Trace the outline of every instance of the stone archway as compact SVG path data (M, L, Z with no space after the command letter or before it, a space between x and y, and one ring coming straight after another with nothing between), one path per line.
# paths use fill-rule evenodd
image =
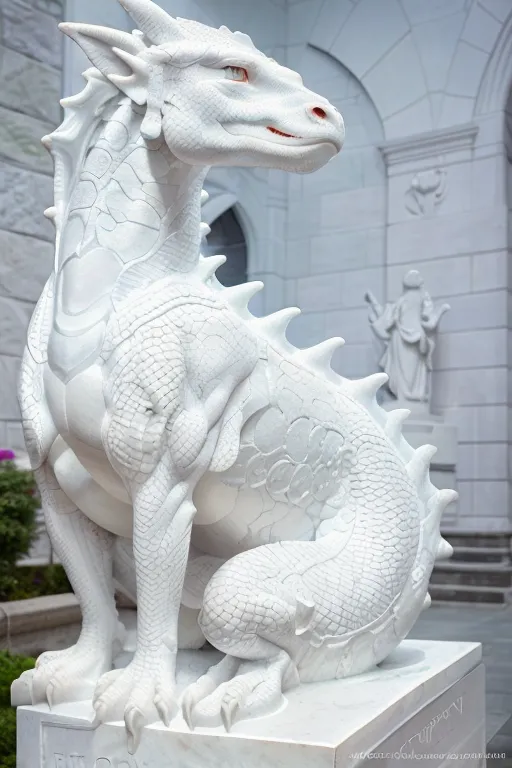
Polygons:
M227 258L227 262L216 271L216 278L226 287L236 285L247 281L248 275L248 264L246 239L234 208L230 207L214 220L211 224L211 230L202 249L204 255L224 254Z

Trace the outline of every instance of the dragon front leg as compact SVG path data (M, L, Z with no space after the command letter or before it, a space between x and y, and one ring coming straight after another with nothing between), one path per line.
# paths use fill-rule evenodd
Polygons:
M110 419L105 441L111 458L130 491L133 508L133 543L138 611L137 645L133 659L125 669L112 672L100 679L93 702L99 723L124 717L128 733L128 749L133 753L137 748L145 725L160 719L167 725L177 710L175 679L179 613L189 552L191 529L194 516L193 491L206 470L220 471L236 461L243 418L260 406L259 401L250 407L250 392L244 391L244 383L258 359L258 348L238 325L228 334L225 319L214 317L199 303L184 306L177 316L170 311L161 321L167 332L149 322L112 356L106 388L110 404ZM203 369L208 362L209 376L198 373L199 360Z
M126 668L112 671L103 676L97 686L93 701L97 723L124 718L128 734L128 750L133 754L138 746L144 725L160 720L168 725L176 712L175 672L178 643L178 625L181 598L189 550L191 528L195 510L192 500L195 475L180 479L175 473L169 456L165 455L147 481L134 490L133 498L134 514L134 538L133 542L138 608L137 646L133 659Z
M11 694L13 705L47 702L51 705L90 698L101 675L111 669L113 641L121 639L122 627L117 618L112 580L112 536L84 516L63 492L50 466L46 464L35 471L41 497L46 526L54 549L64 566L82 611L82 629L77 643L68 649L43 654L38 658L35 669L26 672L12 684Z

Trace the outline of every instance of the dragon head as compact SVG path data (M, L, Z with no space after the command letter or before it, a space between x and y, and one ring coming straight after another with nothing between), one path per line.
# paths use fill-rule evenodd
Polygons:
M340 151L345 136L342 116L327 100L307 89L297 73L280 65L257 49L248 36L223 27L215 29L194 21L173 18L150 0L119 0L140 28L132 33L87 24L61 23L60 28L80 45L95 67L135 103L147 107L140 132L147 140L158 138L162 133L170 149L178 159L191 165L227 165L268 167L303 173L311 172L321 167Z

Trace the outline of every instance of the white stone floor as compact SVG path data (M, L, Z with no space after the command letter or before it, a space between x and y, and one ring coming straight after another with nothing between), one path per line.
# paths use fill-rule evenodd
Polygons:
M490 752L506 752L508 758L495 764L503 768L512 767L512 606L501 607L473 605L442 605L436 604L421 615L410 636L420 639L455 640L481 642L483 646L483 658L486 668L486 693L487 739ZM494 762L488 761L488 767L494 766Z

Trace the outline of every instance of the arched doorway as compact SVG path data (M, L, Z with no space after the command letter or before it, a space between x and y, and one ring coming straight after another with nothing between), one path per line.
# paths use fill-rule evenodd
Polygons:
M226 287L237 285L248 281L247 245L244 234L234 210L230 208L219 216L211 225L211 231L202 250L205 256L220 254L226 255L227 262L216 271L216 278Z

